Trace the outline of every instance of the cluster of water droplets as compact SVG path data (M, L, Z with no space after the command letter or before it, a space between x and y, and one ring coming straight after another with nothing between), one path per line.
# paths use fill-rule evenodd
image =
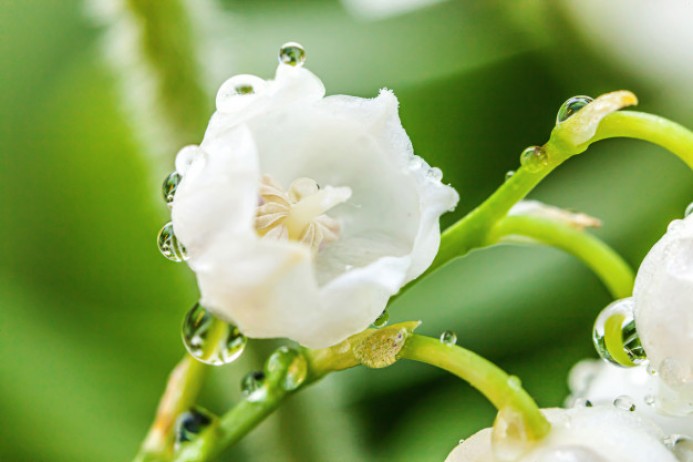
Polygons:
M596 349L601 358L613 364L623 367L630 367L643 364L647 358L636 329L633 306L633 299L631 297L614 301L605 308L598 316L593 331L593 341Z

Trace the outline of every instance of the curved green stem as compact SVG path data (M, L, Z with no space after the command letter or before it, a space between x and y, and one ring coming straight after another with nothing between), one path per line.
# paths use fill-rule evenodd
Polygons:
M507 374L491 362L470 351L458 346L445 344L436 339L418 335L413 335L406 343L400 353L399 357L429 364L447 371L466 381L484 395L499 411L508 408L513 409L522 420L520 424L525 431L526 436L532 440L538 440L545 436L550 429L550 424L543 415L534 401L520 385L518 379Z
M615 299L631 296L634 280L634 273L628 264L610 247L596 237L572 226L555 220L531 216L507 216L498 222L488 234L486 243L490 245L501 242L513 242L514 237L525 237L535 241L561 249L575 256L584 262L603 282Z

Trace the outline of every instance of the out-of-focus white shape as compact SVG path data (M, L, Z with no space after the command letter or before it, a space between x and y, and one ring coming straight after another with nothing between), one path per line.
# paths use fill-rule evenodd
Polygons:
M552 425L550 433L525 453L511 459L501 458L494 450L492 439L492 429L485 429L477 433L456 447L447 457L446 462L621 462L676 462L676 458L662 442L664 434L655 424L639 417L632 412L609 406L575 408L566 410L562 409L548 409L542 410Z
M647 81L662 95L689 108L693 105L693 44L693 2L689 0L579 0L564 0L561 4L568 13L577 27L582 30L584 39L600 53L614 60L615 64L626 72L635 74Z
M342 2L347 9L355 15L366 19L375 20L382 19L403 14L436 4L446 0L342 0Z

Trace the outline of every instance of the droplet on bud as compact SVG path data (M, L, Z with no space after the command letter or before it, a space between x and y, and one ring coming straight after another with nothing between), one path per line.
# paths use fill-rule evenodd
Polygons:
M632 412L636 410L636 406L632 399L629 396L623 395L616 398L613 402L614 406L620 409Z
M179 184L182 179L182 177L176 170L169 175L165 179L162 186L162 192L164 200L168 206L172 206L176 190Z
M557 114L556 123L558 124L565 121L588 104L592 102L594 98L588 97L590 96L579 95L570 98L561 105Z
M372 325L373 327L378 329L383 327L386 326L389 320L389 314L387 310L384 310L378 318L374 321Z
M301 67L304 65L306 58L306 53L302 45L296 42L288 42L281 46L279 53L279 63L295 67Z
M633 298L625 298L611 303L600 313L596 320L593 332L593 341L596 349L601 358L621 367L632 367L642 363L646 360L646 356L637 333L633 312Z
M268 359L265 366L265 370L268 376L277 381L285 391L293 391L300 387L305 381L308 375L308 364L306 358L298 349L282 346L273 353Z
M182 325L182 336L185 347L194 358L206 364L218 366L230 363L237 359L243 352L248 339L240 332L237 326L225 322L213 316L198 302L187 314Z
M200 407L195 407L177 416L175 427L175 443L178 447L180 444L192 441L205 429L214 421L216 417L208 411Z
M186 250L182 243L178 240L174 232L172 223L168 222L158 233L157 240L158 247L163 256L172 261L179 262L186 260L188 258Z
M457 336L455 332L448 330L446 330L441 334L439 338L441 343L451 346L456 344L457 340Z
M231 112L242 108L249 104L253 98L245 98L249 95L262 93L267 88L267 82L259 77L247 74L240 74L232 77L225 81L220 88L216 97L216 106L218 111L223 112Z
M176 170L180 176L184 176L192 163L200 154L202 152L198 145L189 145L180 149L176 155L175 160L175 164Z
M539 171L543 168L548 165L548 156L545 150L540 146L532 146L525 149L522 153L520 159L521 165L529 172L535 173Z
M245 375L241 381L241 391L248 401L260 401L266 394L264 387L266 376L262 371L252 371Z

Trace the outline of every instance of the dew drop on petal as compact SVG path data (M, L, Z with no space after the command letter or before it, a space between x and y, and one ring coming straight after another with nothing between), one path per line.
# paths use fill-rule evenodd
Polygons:
M590 96L579 95L570 98L561 105L557 114L556 123L558 124L565 121L588 104L592 102L594 98L588 97Z
M643 400L647 406L654 406L656 401L656 397L650 394L648 394L644 396Z
M523 151L520 157L520 164L528 171L534 173L538 172L543 168L548 165L548 157L544 149L539 146L530 146Z
M673 453L680 462L693 462L693 439L682 435L674 434L665 438L663 442Z
M176 170L169 175L165 179L162 186L162 192L164 200L168 206L172 206L176 190L182 178L182 177Z
M616 398L613 403L615 407L624 410L632 412L636 410L635 404L632 398L626 395L623 395Z
M251 371L244 376L241 381L241 391L244 397L249 401L260 401L266 395L266 391L264 388L266 376L263 371Z
M510 170L506 172L505 177L505 181L507 181L511 179L515 173L515 171L514 170Z
M216 106L218 111L223 112L229 112L243 107L248 103L247 96L261 93L267 88L267 82L259 77L248 74L240 74L232 77L225 81L218 90L216 98Z
M670 222L667 228L667 232L675 232L683 228L683 220L679 219L675 219Z
M218 366L230 363L237 359L245 349L247 339L236 326L215 317L198 302L187 314L182 325L182 336L185 347L194 358L206 364Z
M282 346L273 353L268 359L266 363L265 368L267 375L278 381L281 387L287 391L293 391L300 387L305 381L308 375L308 363L303 353L295 348L291 348L286 346Z
M646 356L635 327L635 322L633 312L633 299L630 297L623 299L614 301L605 308L599 315L596 320L593 332L593 341L596 349L601 358L616 365L623 367L630 367L641 364L646 360ZM623 341L623 352L633 365L621 364L614 355L618 356L618 352L610 352L607 346L607 337L606 333L611 331L614 329L619 332ZM616 345L618 339L614 339Z
M184 176L186 173L189 167L202 151L197 145L189 145L180 149L176 155L175 162L176 171L177 171L179 175Z
M157 238L157 245L162 255L168 259L175 262L182 262L188 258L185 247L183 245L177 238L174 232L173 226L171 222L168 222L159 232Z
M306 52L302 45L296 42L288 42L281 46L279 53L279 63L295 67L302 67L306 60Z
M389 320L389 314L387 310L384 310L381 314L373 323L373 327L378 329L386 326Z
M593 407L593 403L589 400L584 398L576 398L571 406L575 408Z
M435 181L441 181L443 177L443 174L441 169L436 167L432 167L426 172L426 176L431 179Z
M175 444L178 446L183 443L194 441L199 434L213 422L216 417L211 413L205 409L196 406L178 416L175 426Z
M439 338L441 343L452 346L456 344L457 340L457 336L455 332L448 330L446 330L441 334Z
M691 202L686 208L684 213L684 217L687 217L693 214L693 202Z

